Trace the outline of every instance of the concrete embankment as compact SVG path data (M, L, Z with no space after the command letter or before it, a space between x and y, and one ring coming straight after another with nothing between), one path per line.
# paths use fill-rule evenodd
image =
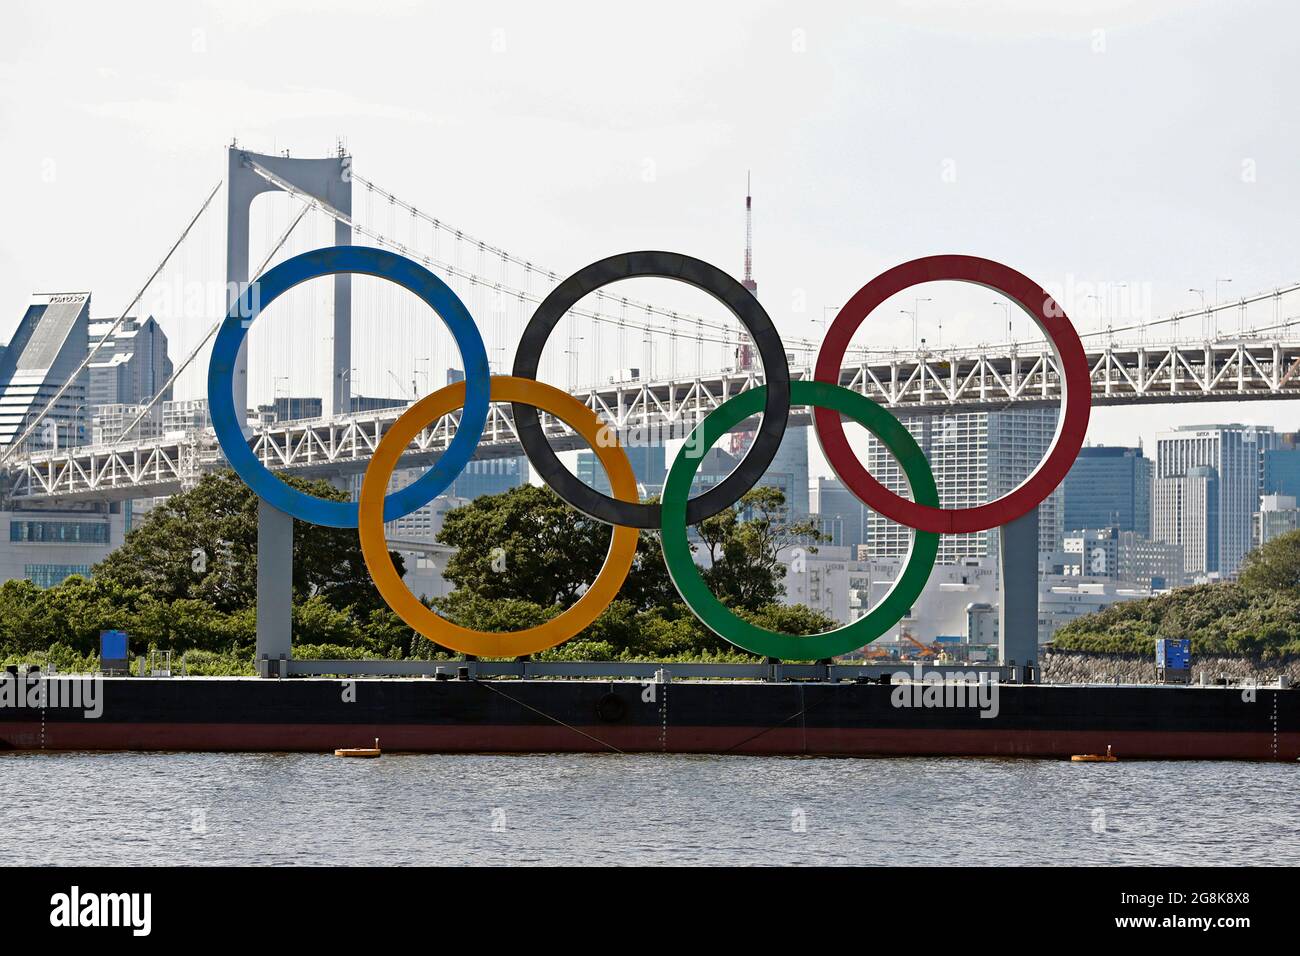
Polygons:
M1072 651L1048 651L1042 657L1042 680L1055 683L1108 682L1133 683L1155 680L1155 666L1152 656L1089 653ZM1206 683L1212 683L1221 677L1236 682L1253 680L1262 683L1271 683L1284 674L1295 684L1300 684L1300 655L1266 661L1242 657L1198 657L1193 656L1192 683L1199 682L1203 674Z

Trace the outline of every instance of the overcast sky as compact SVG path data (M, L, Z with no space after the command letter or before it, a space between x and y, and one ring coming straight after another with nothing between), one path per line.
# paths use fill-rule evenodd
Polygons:
M0 339L7 339L33 291L92 290L99 315L120 310L223 169L223 147L234 137L253 149L325 156L343 136L360 172L456 225L563 272L625 249L659 247L693 253L740 274L745 173L754 171L756 276L762 298L785 333L821 337L815 321L882 269L918 255L961 251L1004 261L1051 288L1139 290L1130 308L1159 315L1196 305L1190 286L1227 298L1297 280L1299 167L1294 98L1300 86L1299 15L1291 3L972 2L548 4L256 3L67 4L9 3L0 41ZM1237 420L1295 428L1295 405L1258 403L1095 411L1090 440L1130 443L1172 422ZM993 303L964 291L941 297L945 341L1001 339ZM859 340L906 345L911 329L895 309ZM1085 332L1101 320L1093 300L1068 306Z

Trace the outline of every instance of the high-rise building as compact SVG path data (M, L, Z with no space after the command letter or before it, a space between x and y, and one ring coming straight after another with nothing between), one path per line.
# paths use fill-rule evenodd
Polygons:
M272 412L276 422L295 421L321 418L323 413L323 400L318 397L304 397L283 396L274 398L272 406Z
M666 476L666 458L664 445L641 444L625 446L624 450L629 458L637 484L643 497L660 495ZM577 454L577 476L585 483L602 494L611 495L611 490L608 478L595 453L584 449Z
M452 496L472 500L482 495L499 494L529 482L529 464L526 455L506 458L484 459L472 459L445 493ZM464 370L449 367L446 371L446 384L452 384L466 380Z
M1260 494L1278 494L1300 498L1300 449L1290 445L1282 445L1278 447L1266 449L1263 453Z
M1122 531L1119 535L1118 566L1117 579L1136 584L1155 590L1177 587L1184 582L1184 553L1181 547L1151 540L1134 532Z
M941 507L966 509L982 505L1012 491L1036 468L1046 454L1055 435L1058 409L1047 407L988 412L971 412L922 416L899 416L925 453L937 484ZM956 565L966 559L987 557L997 553L997 530L941 536L937 562ZM872 510L867 521L872 557L901 557L909 552L912 530ZM893 492L911 498L901 468L885 446L872 436L868 436L867 461L868 471ZM1039 507L1039 550L1046 553L1059 549L1063 531L1062 490L1058 487Z
M785 495L785 514L791 521L805 521L809 514L809 491L807 479L807 461L805 453L801 472L799 465L799 459L782 446L789 456L783 460L780 451L772 467L753 487L776 487ZM719 447L712 447L702 457L691 486L691 497L696 497L726 479L740 462L742 456L731 453ZM806 451L806 434L803 440Z
M694 475L691 488L691 497L696 497L723 481L732 471L738 463L740 459L721 448L713 447L704 453Z
M90 293L44 295L27 310L0 363L0 446L10 445L37 416L66 382L73 382L25 444L33 450L72 446L90 438L86 426L93 418L90 407L98 397L112 398L119 393L101 389L130 383L129 375L95 376L93 366L72 377L87 355L91 339ZM0 523L6 544L0 551L0 580L27 579L44 588L56 585L73 575L90 576L92 566L121 544L130 522L131 502L114 503L0 511ZM130 362L110 362L116 351L106 345L97 358L107 357L109 369L131 368ZM112 406L134 416L137 407Z
M794 521L802 520L810 513L808 451L808 426L791 426L786 430L776 454L757 485L780 488L785 497L787 513Z
M1206 465L1188 468L1185 475L1158 477L1154 480L1155 534L1157 540L1183 547L1184 572L1189 575L1229 574L1236 571L1236 564L1232 564L1232 572L1224 572L1225 551L1222 546L1221 485L1217 470Z
M1075 530L1066 533L1063 542L1063 552L1071 558L1063 573L1083 576L1115 578L1118 573L1119 531L1113 527Z
M211 423L207 399L190 399L166 401L162 403L162 426L165 434L179 431L200 431L210 427Z
M387 408L404 406L408 404L408 400L401 398L363 396L353 394L350 398L349 406L352 413L358 413L381 410Z
M432 540L441 528L443 519L447 512L469 504L479 496L503 493L528 482L526 459L512 457L503 459L471 460L445 493L402 517L386 522L387 533L393 537L411 540ZM389 493L397 491L411 484L426 472L420 468L402 468L394 471L389 486ZM352 495L354 500L359 497L360 486L363 476L357 475L352 480ZM520 474L521 461L523 470Z
M150 408L142 404L102 404L93 406L92 431L91 441L97 445L116 444L125 440L147 440L162 435L163 429L160 407L156 405Z
M108 334L115 320L92 320L89 327L90 346L99 350L88 366L88 387L87 402L93 408L105 405L141 405L147 403L165 386L173 371L173 366L168 356L168 339L153 316L142 322L134 318L126 318L114 333ZM169 386L161 397L163 401L172 399L172 391Z
M774 457L754 487L772 487L780 490L784 496L786 513L791 520L802 521L810 514L808 451L808 426L790 426L786 430ZM728 441L720 441L717 449L726 453L728 461L738 462L750 452L756 433L751 431L732 432ZM706 474L703 461L695 483L700 484L700 476ZM715 465L722 460L714 456Z
M1297 497L1290 495L1266 494L1261 497L1260 511L1255 515L1255 546L1262 545L1281 535L1300 529L1300 510L1297 506Z
M1153 462L1143 456L1142 448L1111 446L1092 446L1081 449L1063 484L1063 524L1066 531L1112 527L1151 537L1151 497L1153 473Z
M1188 574L1217 572L1226 578L1236 575L1242 558L1252 546L1254 515L1258 511L1263 453L1276 446L1276 434L1268 427L1229 424L1180 427L1157 435L1155 490L1153 497L1153 539L1185 545L1185 568ZM1205 505L1205 515L1198 514L1200 494L1213 492L1214 498ZM1184 486L1172 480L1197 479Z
M868 542L868 508L836 478L819 477L813 488L815 500L811 502L813 516L824 533L830 536L829 545L849 547L851 555L856 555L858 547Z
M447 512L469 504L467 500L443 494L430 502L401 517L385 522L385 533L389 538L410 541L433 541L441 530ZM389 488L390 494L408 486L425 473L419 469L399 469L394 472Z
M130 508L124 503L115 503L65 509L0 510L0 533L5 544L0 549L0 580L27 579L42 587L51 587L74 575L89 577L93 566L104 559L110 551L121 545L127 529L126 520Z
M1067 559L1062 569L1064 574L1112 579L1153 589L1162 589L1179 585L1183 580L1183 550L1180 546L1152 541L1132 531L1124 531L1111 527L1070 531L1064 536L1063 551Z
M523 456L486 459L472 459L445 492L455 497L471 500L484 495L500 494L529 482L529 467L527 458Z
M0 448L12 445L70 379L72 383L25 444L34 451L78 444L87 438L85 426L90 419L87 404L87 377L84 371L74 378L74 374L88 353L90 293L42 294L28 307L0 361Z

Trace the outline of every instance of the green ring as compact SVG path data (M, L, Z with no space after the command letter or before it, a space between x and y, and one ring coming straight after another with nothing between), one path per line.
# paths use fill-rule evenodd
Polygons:
M705 625L733 645L757 655L794 660L819 660L859 649L882 635L905 615L924 588L936 559L939 540L937 533L915 531L905 568L881 603L862 618L842 627L817 635L795 636L760 628L733 613L710 591L693 559L686 533L686 507L692 481L705 452L721 437L745 419L764 410L765 386L746 391L722 404L697 425L671 467L662 493L661 542L667 570L684 602ZM939 502L934 478L924 453L902 423L885 409L860 394L840 386L816 381L798 381L791 384L791 405L810 405L840 412L868 428L890 451L902 467L916 502L938 508Z

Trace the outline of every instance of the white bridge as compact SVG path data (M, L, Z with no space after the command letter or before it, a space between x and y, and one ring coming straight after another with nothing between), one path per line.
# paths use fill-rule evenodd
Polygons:
M508 367L508 346L561 275L455 228L356 174L347 155L310 160L261 155L232 146L228 153L227 211L225 221L202 219L216 188L118 321L122 322L150 286L165 289L191 276L183 256L172 259L198 221L223 230L225 289L236 288L294 251L361 240L415 258L448 281L484 325L497 371ZM538 377L569 390L630 444L684 437L702 418L734 395L763 383L748 340L733 320L688 314L600 290L570 310L556 336L568 346ZM1146 403L1264 400L1300 397L1300 318L1293 306L1300 282L1232 301L1201 302L1203 308L1148 322L1083 334L1091 375L1093 403L1098 406ZM1057 404L1063 380L1056 356L1045 342L925 349L848 351L839 382L901 415L983 411ZM142 498L175 494L226 463L210 428L43 451L31 440L42 420L38 415L21 438L0 452L0 496L33 504ZM363 472L373 452L404 407L349 413L353 389L352 305L366 315L396 315L401 308L372 290L355 296L347 282L336 276L331 330L325 335L331 383L322 396L322 418L281 422L253 429L252 448L267 468L308 476L334 478ZM192 315L172 315L172 331L188 337L189 354L124 432L127 436L188 366L201 372L204 351L221 320L202 308ZM288 226L258 268L251 268L249 208L262 193L279 195ZM520 455L509 405L493 405L481 443L480 458ZM404 453L402 465L422 468L443 452L455 431L458 415L450 415L420 433ZM403 341L412 396L419 376L429 385L436 361L431 339ZM808 378L821 340L785 336L794 378ZM557 451L579 447L581 441L561 423L543 414L543 424ZM233 378L236 408L248 408L246 364L243 358ZM1201 318L1203 341L1179 336L1179 323ZM591 387L611 362L627 380ZM1237 314L1237 335L1220 335L1217 322ZM795 408L790 419L794 427L809 424L808 410ZM279 351L311 350L304 340L292 340ZM1137 333L1137 343L1117 341L1115 333ZM71 378L45 407L48 413L72 382ZM197 274L211 276L215 265L208 262ZM1141 344L1162 333L1165 344Z
M1180 402L1270 400L1300 397L1300 339L1239 339L1209 343L1156 346L1114 345L1088 351L1094 406ZM1055 354L1048 350L1031 352L1002 348L897 355L843 368L840 383L901 414L938 414L1049 405L1060 401L1062 377ZM107 446L87 446L15 457L8 464L8 496L31 501L117 500L173 494L193 485L205 472L226 466L211 430ZM720 373L681 381L639 381L611 384L576 394L626 440L683 438L699 420L732 396L763 383L760 371ZM332 477L363 472L375 448L404 408L394 408L322 419L282 422L255 430L253 449L267 467L308 476ZM480 448L479 457L494 458L521 454L508 403L492 405ZM453 413L419 434L402 457L404 466L423 466L437 458L452 440L459 415ZM582 441L556 419L541 416L557 451L582 447ZM809 424L807 411L793 409L791 426ZM791 368L793 378L810 378L809 368Z

